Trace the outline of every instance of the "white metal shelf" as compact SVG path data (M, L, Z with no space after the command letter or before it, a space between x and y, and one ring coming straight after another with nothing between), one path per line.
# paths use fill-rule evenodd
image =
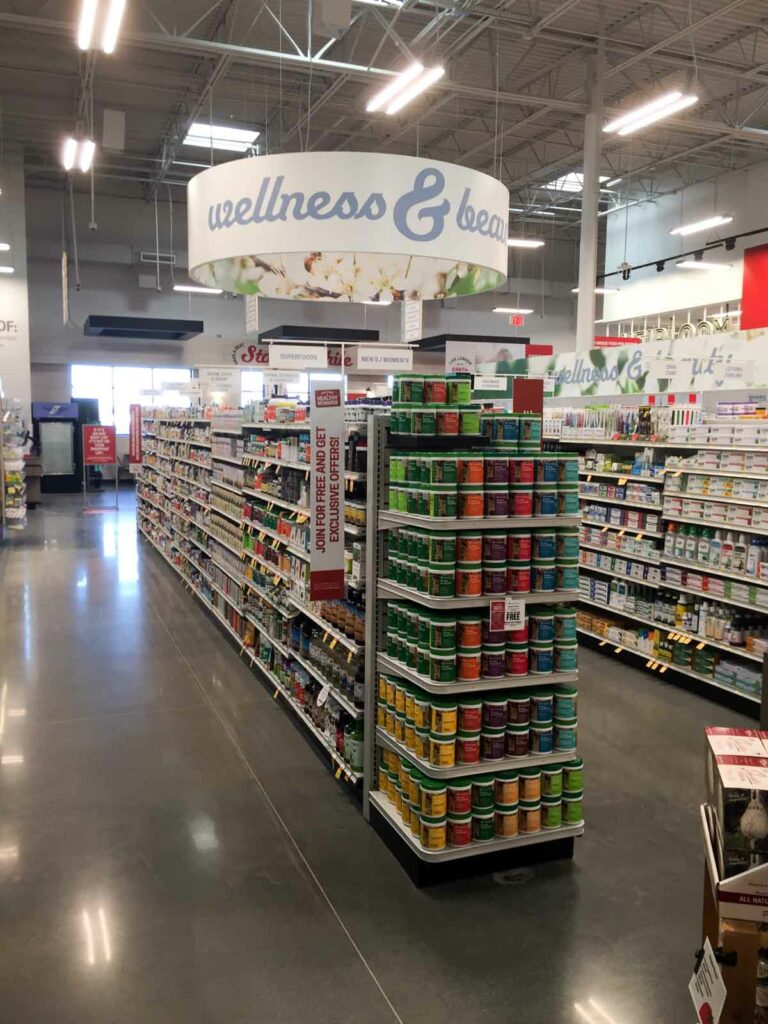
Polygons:
M612 578L622 579L649 587L653 589L657 589L665 584L660 582L652 581L647 579L634 577L617 571L613 569L607 569L602 567L590 565L586 563L580 562L578 569L606 575Z
M371 791L369 797L371 802L408 847L422 860L428 863L437 863L457 860L479 855L489 854L497 851L542 844L560 839L566 839L583 835L585 827L583 822L578 825L564 826L557 829L545 829L535 834L523 834L507 838L497 838L484 842L472 841L469 845L461 847L447 847L443 850L435 851L425 849L408 828L404 826L392 804L385 795L377 791Z
M257 491L243 486L242 493L249 496L254 497L268 504L272 503L289 510L304 515L309 519L310 515L310 510L281 498L267 493L263 491Z
M392 737L382 727L376 726L376 742L380 745L386 747L419 767L424 774L437 779L461 778L545 765L566 763L578 756L576 748L567 752L554 751L544 754L529 754L525 756L512 758L508 757L491 761L481 761L476 764L459 764L449 767L439 768L418 757L403 744Z
M189 579L145 533L146 538L158 552L197 596L209 611L217 618L240 647L241 653L245 654L249 659L279 691L286 701L308 729L330 754L334 762L340 767L347 778L356 783L362 778L361 773L355 772L338 753L324 734L320 731L278 678L257 656L254 652L245 646L243 639L215 607L211 605ZM272 645L276 646L273 638L269 638Z
M165 443L183 444L206 449L210 449L211 447L210 441L203 441L195 439L179 438L165 437L167 436L156 434L158 435L148 435L156 438L156 439Z
M660 485L664 485L664 476L660 475L653 476L634 474L630 472L602 471L595 470L579 469L578 474L581 477L588 477L595 476L609 479L624 480L627 484L635 482L641 482L651 484Z
M345 521L344 529L347 534L354 537L365 537L367 533L366 527L360 526Z
M225 463L233 465L239 467L243 466L242 459L237 459L227 456L223 456L212 452L212 461L216 461Z
M197 424L202 423L208 425L210 428L211 420L207 417L169 417L155 416L153 420L146 420L146 422L155 422L159 423L164 422L173 423L181 425L188 424Z
M242 429L224 428L216 428L212 429L212 433L219 435L226 436L233 436L238 437L242 436Z
M259 422L251 421L252 422L244 421L242 425L243 429L251 429L267 431L308 431L312 428L309 420L301 422L283 423L278 423L266 421Z
M231 553L235 555L240 559L242 551L241 547L240 549L232 547L229 543L225 541L218 535L212 532L211 531L211 536L213 540L214 540L230 551Z
M651 652L647 652L621 641L617 641L595 632L578 627L577 632L619 649L621 653L626 652L646 659L655 661L670 671L678 672L719 689L739 696L756 703L760 704L760 698L739 689L720 682L710 677L686 667L670 662L660 660Z
M680 559L664 554L663 563L679 566L689 570L699 571L705 575L719 576L757 586L768 587L768 579L760 579L749 575L736 573L728 569L712 566L707 563L692 560Z
M468 531L523 528L535 527L539 528L571 526L578 525L582 521L580 516L507 517L503 518L488 517L468 519L456 519L415 515L387 510L381 510L378 515L379 529L385 529L398 526L423 527L430 530L447 531Z
M267 561L253 551L248 549L242 549L242 555L248 558L257 565L261 567L265 574L270 574L279 578L285 582L290 582L293 578L291 574Z
M747 610L754 611L768 616L768 605L762 606L719 595L689 587L665 580L660 585L661 587L690 594L719 603L729 604Z
M205 491L210 492L211 488L207 485L198 480L178 474L174 473L170 475L170 479L175 479Z
M578 682L578 672L557 672L520 676L507 676L470 682L457 681L449 683L437 683L384 654L378 652L377 659L378 668L383 672L403 678L414 683L427 692L437 694L450 696L454 694L469 693L480 693L488 691L543 687Z
M310 465L305 462L298 462L266 456L246 452L243 457L243 461L252 463L256 462L302 471L306 473L310 473Z
M210 507L211 511L219 514L223 516L239 526L241 525L241 515L233 513L228 510L223 509L213 504Z
M235 494L241 496L243 490L218 479L212 479L211 482L212 487L216 486Z
M356 654L362 652L363 648L332 625L325 620L316 612L298 599L288 593L287 597L290 602L296 609L321 626L327 635L336 640L349 650Z
M661 503L650 503L612 497L594 494L587 494L579 490L578 493L579 500L608 504L632 507L634 508L647 509L660 512L663 507Z
M642 615L632 610L623 610L610 605L602 604L583 596L579 598L579 602L599 609L607 613L611 613L640 622L669 634L674 634L693 643L716 648L736 657L740 657L763 664L763 655L752 653L743 648L739 648L689 632ZM660 584L662 588L666 587L672 591L677 589L674 585Z
M738 469L709 469L700 467L677 466L673 465L667 467L667 474L677 474L689 476L715 476L739 479L749 479L763 481L768 481L768 470L764 473L758 473L744 472Z
M526 605L541 604L553 604L580 600L579 591L575 590L512 594L490 595L478 597L433 597L388 580L378 580L378 597L406 600L434 609L471 608L488 608L490 601L503 600L508 596L524 601Z
M240 525L251 533L256 535L263 534L281 543L289 552L306 561L310 561L311 556L307 550L300 548L293 543L291 539L257 522L243 518L240 521Z
M708 514L706 510L702 510L701 517L699 518L677 516L666 512L663 513L663 518L675 522L679 522L712 528L720 528L731 531L756 534L762 536L768 536L768 524L760 527L726 522L707 518Z
M631 552L611 546L605 547L582 542L580 540L580 548L594 551L611 555L644 562L655 565L660 565L661 561L659 557L650 556Z
M151 453L156 457L166 461L182 463L196 467L205 471L211 471L211 465L203 462L189 459L175 455L170 455L154 449Z
M648 448L669 449L674 450L683 449L713 451L765 452L765 445L755 445L749 446L736 444L722 445L710 444L706 442L699 443L666 441L626 440L614 440L606 438L565 437L545 434L544 439L557 441L562 443L583 445L598 447L602 445L612 447L629 447L637 449Z
M739 498L735 498L688 490L683 491L670 489L665 489L665 497L712 501L712 502L737 505L760 508L768 508L768 502L762 501L757 499Z
M641 535L653 539L663 539L664 534L641 528L624 525L608 523L586 517L582 517L581 522L586 525L599 527L633 534L637 536ZM661 510L659 510L660 516L661 519Z

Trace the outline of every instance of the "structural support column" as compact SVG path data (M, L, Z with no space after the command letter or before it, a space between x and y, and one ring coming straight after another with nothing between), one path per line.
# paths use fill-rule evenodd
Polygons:
M599 181L603 114L604 38L601 32L596 55L588 60L586 69L589 109L585 117L584 140L582 209L580 238L576 344L577 350L593 348L596 306L595 285L597 270Z

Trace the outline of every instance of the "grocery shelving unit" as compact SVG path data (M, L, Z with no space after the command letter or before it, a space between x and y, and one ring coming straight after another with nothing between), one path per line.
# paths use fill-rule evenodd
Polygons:
M27 523L26 484L23 457L24 431L20 414L0 400L0 542L9 530L23 530Z
M362 781L362 764L344 757L338 745L338 727L356 736L363 721L363 704L352 691L351 681L363 647L323 617L321 607L309 605L300 577L282 567L285 559L298 559L308 568L309 552L283 531L304 524L310 529L307 505L284 501L264 490L245 486L249 471L261 461L248 450L255 431L271 438L308 430L308 424L278 424L243 421L240 411L203 416L181 411L172 415L149 413L143 424L145 458L137 489L137 516L140 533L196 595L261 678L285 704L330 759L334 776L355 786ZM278 474L310 470L275 460ZM297 630L306 637L307 651L297 649ZM366 472L360 471L357 487L362 487ZM335 734L329 734L331 721L336 723Z
M647 669L688 685L694 679L696 690L756 715L760 700L760 670L765 658L765 645L731 644L720 638L681 627L639 609L633 600L610 603L591 599L589 581L593 574L647 589L650 594L689 595L764 617L763 626L768 630L768 579L678 555L670 550L670 527L697 526L753 537L768 537L768 514L756 523L743 521L754 509L759 517L768 506L768 468L764 473L696 464L702 457L711 463L721 459L721 452L746 458L766 450L758 445L728 445L656 440L562 436L547 438L566 450L577 446L582 454L589 449L619 458L624 449L651 449L660 460L657 473L599 468L583 463L579 472L581 504L613 509L629 508L658 514L660 527L652 531L639 526L604 522L583 514L580 544L581 605L588 609L599 609L607 614L602 633L579 623L579 634L617 653L644 658ZM711 651L740 683L703 672L675 658L682 648L695 653ZM708 477L724 480L724 491L738 480L766 482L764 498L736 497L703 489ZM621 489L634 482L658 493L659 498L645 504L625 498ZM649 627L648 642L633 643L633 623ZM651 543L653 552L633 551L624 541ZM678 511L674 503L681 499L688 502L689 514ZM626 571L633 564L645 566L646 576ZM584 493L595 485L606 487L603 494ZM734 521L724 518L723 509L734 508Z
M400 442L389 444L389 417L381 416L369 425L369 479L367 512L370 534L367 548L366 663L364 813L418 885L472 871L491 871L517 864L565 858L573 855L574 839L584 833L584 822L530 835L523 834L439 850L427 850L402 823L389 799L376 789L377 748L389 749L417 766L424 775L433 779L469 778L528 767L566 763L575 757L578 751L556 752L439 768L420 758L376 723L376 685L380 671L413 683L429 694L451 697L574 683L579 679L577 671L438 683L384 654L385 606L389 599L404 600L430 608L449 609L489 608L493 596L434 598L386 579L386 531L400 526L425 527L435 531L477 531L493 529L578 525L580 517L519 517L465 520L411 515L387 509L390 448L401 448ZM578 600L578 591L519 594L527 605ZM451 448L462 447L453 437Z

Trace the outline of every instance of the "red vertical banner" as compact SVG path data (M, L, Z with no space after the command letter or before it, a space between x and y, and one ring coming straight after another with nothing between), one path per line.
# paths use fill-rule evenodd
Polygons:
M85 465L114 465L116 461L116 434L114 426L96 425L83 425L83 460Z
M310 475L311 546L310 551L310 601L342 599L346 596L344 576L344 400L342 383L330 386L320 382L312 382L310 393L311 456Z
M744 249L740 329L744 330L768 326L768 289L765 284L768 279L768 244Z
M140 465L142 462L142 406L139 404L131 404L129 407L129 444L128 455L129 465Z
M513 411L518 412L543 414L543 380L539 378L513 378Z

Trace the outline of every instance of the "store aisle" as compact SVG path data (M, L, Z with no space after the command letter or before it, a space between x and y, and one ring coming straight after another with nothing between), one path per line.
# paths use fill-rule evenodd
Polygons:
M418 891L364 819L350 791L333 781L323 758L162 560L137 538L131 499L120 513L83 514L78 498L51 498L0 554L0 895L4 955L0 960L0 996L4 1018L91 1024L293 1022L443 1022L450 1013L472 1022L523 1020L528 1024L612 1020L619 1024L690 1020L687 986L699 933L701 866L696 810L703 791L703 725L748 724L749 720L588 650L581 653L580 747L585 761L587 835L577 843L575 861Z

